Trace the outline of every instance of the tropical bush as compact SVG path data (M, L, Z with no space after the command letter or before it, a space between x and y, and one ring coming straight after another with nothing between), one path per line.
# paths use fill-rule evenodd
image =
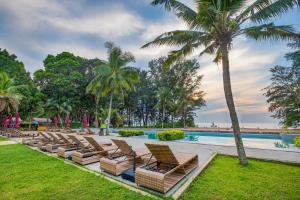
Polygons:
M296 137L294 140L295 146L300 148L300 137Z
M142 130L121 130L118 132L120 136L124 137L135 136L144 135L144 131Z
M157 135L158 139L164 141L168 141L182 139L185 137L184 131L178 130L169 130L167 131L163 131L158 133Z

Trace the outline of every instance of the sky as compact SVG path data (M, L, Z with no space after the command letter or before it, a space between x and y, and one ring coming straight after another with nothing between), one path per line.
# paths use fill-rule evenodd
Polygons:
M166 12L163 8L151 6L149 0L80 0L76 1L64 0L0 0L0 48L5 49L14 54L25 64L26 70L32 74L37 70L43 68L43 61L48 54L55 55L64 51L69 51L76 55L88 58L95 58L106 59L106 52L104 45L104 41L111 41L125 50L133 53L137 61L131 65L146 70L150 60L162 56L166 56L171 48L165 47L141 49L142 45L152 40L160 34L167 31L185 29L185 24L172 13ZM275 65L288 65L283 56L289 51L285 42L257 42L244 37L235 38L230 56L231 78L236 107L241 125L256 124L253 126L277 126L278 120L273 119L268 111L268 105L262 89L270 84L270 68ZM203 75L202 88L205 93L206 106L196 111L195 122L200 123L229 123L230 120L224 97L221 66L213 63L213 57L209 56L198 57L199 52L195 51L189 58L196 58L199 62L201 67L198 73ZM291 24L300 32L300 11L295 8L273 22L277 24ZM188 5L194 9L194 0L183 0Z

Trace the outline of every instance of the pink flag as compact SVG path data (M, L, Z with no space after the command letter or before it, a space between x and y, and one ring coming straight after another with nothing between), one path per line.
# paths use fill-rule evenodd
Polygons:
M2 128L6 128L7 117L5 116L3 116L2 121Z
M16 112L15 119L15 128L19 128L20 123L19 118L19 114L20 113Z
M12 118L12 114L10 114L9 119L9 121L8 128L12 128L12 120L13 122Z
M66 128L70 128L70 121L71 123L69 116L67 116L65 120L66 126Z
M88 128L88 118L86 112L84 115L84 128Z
M58 128L58 120L56 116L54 118L54 127L57 128Z

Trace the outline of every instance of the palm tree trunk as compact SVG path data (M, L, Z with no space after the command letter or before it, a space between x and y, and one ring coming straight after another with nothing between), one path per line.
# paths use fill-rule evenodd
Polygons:
M233 97L232 93L230 76L229 63L228 52L227 45L222 45L221 48L222 55L223 75L223 84L225 95L226 101L229 111L233 129L237 151L241 165L247 165L248 162L244 148L242 139L240 133L240 128L238 119L237 114L235 108Z
M106 128L106 135L109 135L109 131L110 119L111 114L112 102L113 95L111 92L110 96L109 109L107 121L108 122Z
M99 102L97 97L95 98L96 104L95 118L95 127L98 128L99 127L98 116L98 106Z
M165 111L165 107L163 103L162 106L162 128L164 128L164 123Z
M186 128L186 109L184 106L183 111L183 127Z
M63 122L61 118L60 114L58 114L58 117L61 124L61 128L64 128Z
M32 120L32 111L30 111L30 115L29 126L29 130L31 130Z

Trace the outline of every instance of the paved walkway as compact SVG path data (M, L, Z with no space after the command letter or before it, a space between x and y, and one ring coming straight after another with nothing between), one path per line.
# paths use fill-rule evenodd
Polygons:
M165 144L163 143L169 144L171 148L175 151L188 152L197 153L199 156L199 162L200 166L208 160L215 152L220 154L231 155L237 155L236 147L232 146L222 146L216 145L196 144L189 143L173 142L169 142L157 141L141 138L132 138L134 137L126 138L122 138L135 148L145 147L143 143L160 143ZM300 165L300 152L291 152L279 150L269 150L250 148L245 148L247 156L253 158L271 160L284 162L299 163ZM121 137L110 136L94 136L99 141L108 141L112 138L119 138Z
M1 141L0 143L0 147L2 145L6 145L15 144L18 142L14 141L8 140L10 141Z

